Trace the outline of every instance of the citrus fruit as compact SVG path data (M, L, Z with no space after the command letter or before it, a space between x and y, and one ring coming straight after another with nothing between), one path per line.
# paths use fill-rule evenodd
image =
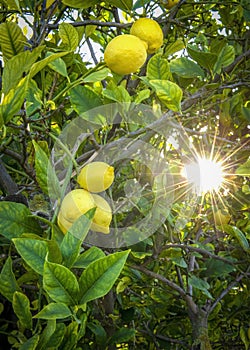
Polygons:
M88 164L82 168L77 178L77 181L82 188L91 192L96 193L101 192L105 190L110 187L114 180L114 168L108 164L104 162L101 162L97 161Z
M147 57L146 46L139 38L133 35L127 34L123 34L125 35L120 35L112 39L108 44L104 52L104 60L107 66L115 73L120 75L124 75L136 72L144 63Z
M112 211L110 206L106 200L104 198L97 194L92 194L96 207L96 209L94 217L91 225L91 229L94 231L101 232L106 234L109 233L109 226L112 219Z
M231 218L230 214L229 213L226 209L218 209L214 214L214 222L216 226L220 226L227 225L229 222Z
M166 9L170 9L174 6L180 1L178 0L162 0L162 4Z
M162 30L160 26L155 20L148 18L140 18L134 22L130 30L130 34L136 36L147 43L148 46L147 51L150 54L155 52L162 46L163 42L163 34Z
M91 194L87 191L83 189L75 189L66 194L62 202L58 216L57 221L58 221L58 225L64 233L68 230L73 223L75 221L82 215L88 211L96 206L93 198Z

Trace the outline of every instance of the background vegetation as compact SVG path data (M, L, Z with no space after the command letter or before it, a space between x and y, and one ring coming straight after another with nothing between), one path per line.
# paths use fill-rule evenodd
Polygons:
M248 0L182 1L168 11L159 0L110 0L106 1L86 0L39 1L33 0L0 0L1 93L0 120L0 183L1 187L0 220L1 267L0 282L0 343L2 349L59 349L63 350L78 349L250 349L250 306L250 246L249 130L250 110L249 88L250 80L250 6ZM173 117L180 123L197 149L204 149L210 153L215 134L214 152L224 159L227 166L226 190L214 199L207 195L201 204L197 202L182 225L178 224L184 210L193 205L178 194L165 221L150 237L132 246L119 249L103 249L82 243L88 233L89 225L86 216L80 218L69 233L64 236L56 225L56 211L50 202L47 180L48 160L56 140L69 123L93 108L113 103L142 103L160 113L159 128L164 128L166 118ZM108 42L117 35L127 33L133 21L141 16L153 18L160 24L164 33L164 46L154 55L150 55L139 73L123 77L111 73L103 61L103 52ZM105 124L84 141L74 159L84 161L105 145L118 142L124 136L145 140L158 150L167 148L167 141L148 131L151 127L143 120L132 129L122 120L114 126ZM123 186L127 179L137 179L153 195L152 183L153 175L146 167L132 161L116 165L116 179L112 189L117 198L123 194ZM114 218L118 226L126 220L132 228L145 213L149 204L142 191L139 207ZM217 207L226 207L231 215L230 223L222 227L215 224L213 216L214 200ZM170 83L176 83L176 90L169 92ZM170 160L176 157L173 149L169 154ZM81 239L75 237L74 232L82 232Z

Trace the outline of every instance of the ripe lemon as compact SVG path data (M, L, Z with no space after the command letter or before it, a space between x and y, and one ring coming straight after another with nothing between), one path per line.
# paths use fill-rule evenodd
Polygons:
M146 46L139 38L133 35L127 34L123 34L125 35L120 35L112 39L107 46L104 53L104 60L107 66L115 73L120 75L124 75L136 72L144 63L147 57Z
M93 162L88 164L82 168L77 178L77 181L82 188L91 192L96 193L101 192L105 190L110 187L114 180L114 168L108 164L104 162L102 162L96 161L98 162Z
M57 219L57 222L60 229L65 235L66 233L70 228L72 226L72 222L67 221L64 217L61 211L59 211Z
M214 214L214 222L216 226L220 226L227 225L229 222L231 218L230 214L229 213L226 209L218 209Z
M93 196L95 202L96 208L95 214L91 225L91 229L94 231L101 232L107 234L109 233L109 226L112 219L112 211L110 206L106 200L102 197L99 195L95 194L91 195Z
M67 231L74 221L78 219L82 215L88 211L96 206L93 198L91 194L87 191L83 189L76 189L69 192L64 198L62 202L58 216L58 225L62 230L63 232Z
M162 0L162 4L166 9L170 9L174 6L180 1L178 0Z
M155 52L162 46L163 42L163 34L162 30L160 26L155 20L148 18L140 18L134 22L130 30L130 34L137 36L139 38L147 43L148 47L147 52L151 54Z

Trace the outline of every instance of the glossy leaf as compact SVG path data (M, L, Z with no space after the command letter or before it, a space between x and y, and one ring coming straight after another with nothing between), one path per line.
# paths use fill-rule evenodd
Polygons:
M80 292L80 304L88 303L87 302L101 297L108 293L110 289L111 289L123 268L127 258L130 251L128 250L126 251L118 252L97 260L90 264L82 274L79 280Z
M74 51L77 49L79 42L79 38L77 30L71 24L62 22L64 23L62 23L59 24L59 35L62 40L63 45L67 48L65 49L69 51Z
M28 232L32 232L38 234L38 235L42 233L42 231L37 221L33 218L32 218L30 210L24 205L19 203L4 201L0 202L0 231L2 235L8 239L19 237L24 233Z
M146 76L150 79L154 80L155 79L167 80L171 79L172 76L170 71L170 67L167 59L163 58L161 54L157 54L153 56L152 56L147 65L147 71Z
M85 114L83 113L91 109L99 106L102 105L102 101L98 94L89 88L85 86L78 86L70 90L70 99L74 109L80 115Z
M101 258L105 257L105 254L100 248L93 246L81 254L77 259L74 264L74 267L77 268L85 268L91 263Z
M73 321L67 326L63 340L61 344L60 349L75 349L78 341L79 323L75 321Z
M48 252L48 246L46 241L28 238L14 238L13 241L17 250L20 255L29 266L36 272L41 275L43 274L44 264L46 256Z
M119 86L113 86L113 88L108 88L103 91L103 96L113 101L118 102L130 102L131 100L131 98L129 94L125 88L121 85Z
M71 227L67 233L66 233L60 246L61 251L64 265L70 268L76 260L80 252L81 245L83 241L87 235L89 231L95 211L95 209L90 211L85 215L83 215L76 220Z
M229 66L230 64L234 62L235 56L235 50L233 46L231 45L225 45L220 52L216 62L213 69L214 73L220 74L222 68Z
M184 78L191 78L204 77L204 72L197 63L185 57L181 57L171 61L170 64L170 71Z
M164 51L164 56L166 57L174 54L175 53L180 51L184 49L185 48L185 44L182 38L179 39L175 40L174 42L167 45Z
M7 60L11 58L21 52L24 52L25 45L27 40L18 24L14 22L5 21L7 22L0 24L0 44L1 50L3 54L4 60Z
M188 46L187 50L192 59L198 63L201 66L209 70L210 71L212 71L215 63L216 63L217 59L217 55L213 53L200 51L195 49L190 46Z
M11 257L8 257L5 263L2 268L0 275L0 293L7 299L11 302L12 302L14 293L18 291L21 291L17 283L12 267L12 262Z
M45 58L35 63L31 68L28 76L31 78L33 77L44 68L48 65L55 60L68 54L68 52L60 52L58 53L52 54Z
M49 346L50 342L50 339L53 339L53 335L56 330L56 320L52 319L54 320L48 320L46 327L43 330L41 334L39 343L36 349L37 350L47 350Z
M56 328L52 336L50 337L48 347L46 350L53 350L59 347L63 339L66 329L66 325L63 323L56 323Z
M2 82L2 91L5 95L13 88L17 86L22 77L25 72L27 73L31 67L36 61L44 49L44 45L36 48L31 52L29 51L22 52L13 57L7 61L3 71Z
M34 316L34 318L45 319L62 319L70 316L71 314L71 310L65 304L61 303L50 303L44 307L39 313Z
M26 341L26 342L21 345L20 344L19 350L33 350L37 349L37 344L38 346L39 340L40 338L38 334L35 335L31 338Z
M228 233L229 233L235 237L238 241L243 250L249 253L250 253L250 248L249 243L245 235L238 227L234 226L232 226L226 225L225 231Z
M210 285L204 280L193 275L191 276L189 276L188 281L189 284L195 288L196 288L202 291L208 298L213 299L212 295L210 294L208 290L210 287Z
M45 194L48 194L48 188L47 184L48 180L48 164L49 160L46 153L44 151L39 145L40 144L36 143L33 139L33 145L35 149L35 162L36 178L39 185Z
M110 72L111 71L107 68L102 68L102 69L95 71L91 73L85 77L83 78L83 82L86 83L92 83L96 82L101 81L107 77Z
M7 123L13 118L13 116L19 113L22 106L24 102L25 97L28 85L28 80L27 75L26 77L20 80L18 86L16 87L11 89L3 98L2 102L0 106L0 123Z
M111 337L110 342L115 344L124 343L122 342L127 342L133 338L135 337L135 329L131 329L126 327L122 327Z
M154 89L159 99L170 109L174 111L180 111L181 109L182 91L180 87L176 84L170 81L166 80L152 80L151 79L150 84Z
M27 296L24 294L20 292L16 291L13 296L13 300L12 305L15 313L21 323L24 327L28 329L32 329L32 315L30 309L30 302Z
M43 280L44 288L52 300L63 303L67 305L74 305L77 303L77 299L79 291L79 286L76 278L74 274L68 269L64 266L46 261L44 267Z
M62 3L70 7L77 8L85 9L95 5L100 1L98 0L85 0L84 2L81 0L62 0Z

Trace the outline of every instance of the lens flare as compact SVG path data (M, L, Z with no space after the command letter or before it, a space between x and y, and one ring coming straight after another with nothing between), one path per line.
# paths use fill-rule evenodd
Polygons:
M201 157L196 157L198 158L194 161L185 165L184 166L182 172L182 176L186 178L187 182L192 185L193 188L197 193L202 194L213 191L218 192L224 180L223 169L221 163L209 158Z

